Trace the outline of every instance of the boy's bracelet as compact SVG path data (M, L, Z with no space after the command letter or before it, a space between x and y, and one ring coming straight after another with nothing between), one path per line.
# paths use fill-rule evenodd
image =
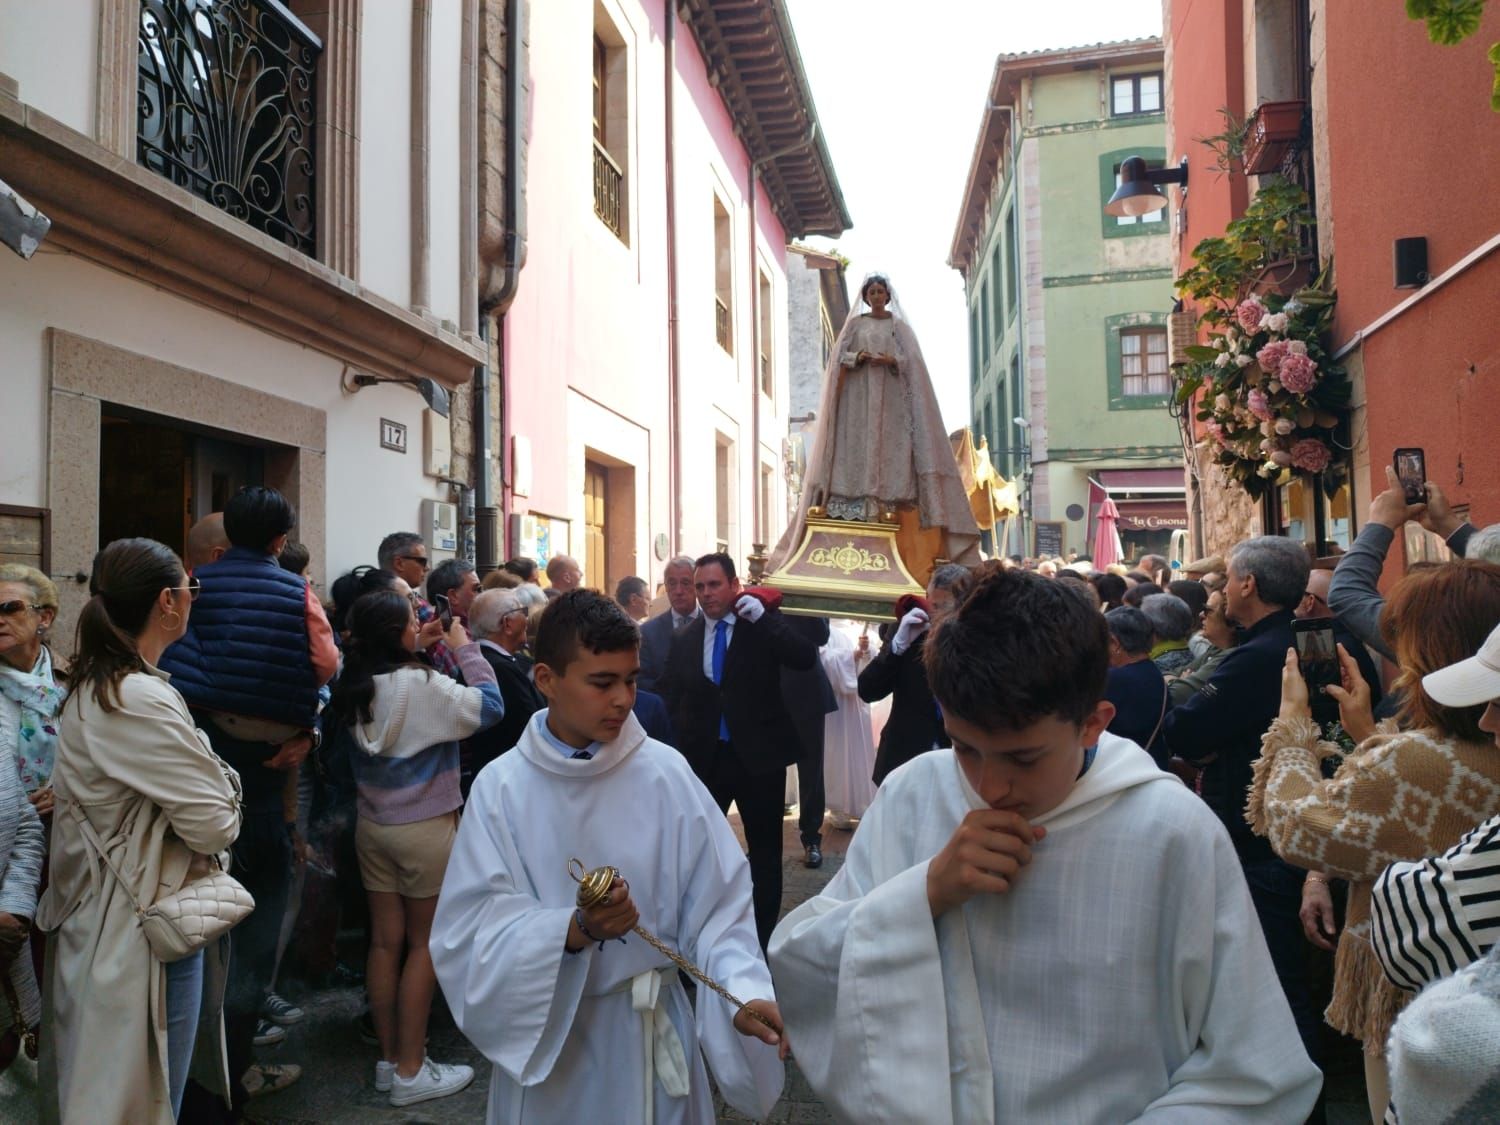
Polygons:
M605 947L608 939L599 937L591 932L586 926L581 909L575 907L574 921L582 935L590 942L596 942L601 952ZM624 943L624 936L620 936L617 941Z

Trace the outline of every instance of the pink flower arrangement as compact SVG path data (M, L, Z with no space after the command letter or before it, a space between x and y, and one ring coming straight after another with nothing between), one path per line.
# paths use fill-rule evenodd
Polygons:
M1219 422L1211 420L1204 424L1205 431L1221 446L1227 446L1227 440L1224 428Z
M1332 459L1331 451L1323 442L1315 438L1305 438L1294 443L1290 451L1292 465L1301 470L1313 473L1320 473L1328 467Z
M1256 332L1267 313L1266 307L1253 297L1242 302L1236 307L1234 315L1237 322L1246 333L1252 333Z
M1262 347L1256 354L1257 361L1264 371L1274 376L1278 374L1282 362L1290 353L1289 343L1284 340L1277 340L1269 343Z
M1273 421L1275 416L1270 407L1269 400L1265 392L1259 388L1255 388L1249 391L1247 398L1247 405L1250 412L1256 417L1264 421Z
M1283 359L1277 373L1280 381L1285 389L1295 394L1305 394L1313 390L1317 383L1317 364L1305 354L1290 353Z

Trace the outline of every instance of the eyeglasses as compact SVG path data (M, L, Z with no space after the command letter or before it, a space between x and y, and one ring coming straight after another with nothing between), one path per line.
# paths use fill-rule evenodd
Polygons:
M419 564L424 571L430 566L430 560L425 556L401 555L396 557L401 560L410 561Z
M11 617L19 614L28 609L35 611L40 611L44 608L41 604L29 603L19 599L0 603L0 617Z
M196 576L188 575L183 586L170 588L174 590L183 590L187 592L190 602L197 600L201 592L201 582Z

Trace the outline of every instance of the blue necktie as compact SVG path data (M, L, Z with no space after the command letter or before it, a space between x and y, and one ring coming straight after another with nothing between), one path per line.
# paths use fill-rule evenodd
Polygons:
M716 622L711 664L714 682L718 685L722 683L724 666L727 649L729 624L727 620L722 619ZM719 728L719 740L727 742L730 738L726 720L722 715L722 698L721 700L721 720Z

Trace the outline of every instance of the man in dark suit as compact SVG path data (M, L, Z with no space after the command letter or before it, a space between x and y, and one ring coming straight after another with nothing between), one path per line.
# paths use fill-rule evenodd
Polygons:
M748 848L757 929L762 946L767 943L779 913L781 897L782 817L787 766L797 761L803 751L796 725L781 695L781 668L810 669L819 659L816 645L789 627L779 612L743 591L732 560L724 554L710 554L696 560L693 585L703 614L673 639L662 684L681 751L723 811L736 804L741 816Z
M821 831L826 811L824 776L824 743L826 715L838 710L838 704L822 662L818 660L810 669L802 670L783 667L781 671L782 696L797 728L803 752L796 764L798 782L799 834L804 850L804 866L817 869L822 864ZM819 648L828 643L830 632L829 619L820 617L788 616L784 623Z
M663 580L669 604L668 610L642 623L641 628L640 672L637 684L639 690L660 693L659 686L675 634L688 626L700 613L694 586L694 558L683 555L669 560L664 569Z
M932 748L950 746L938 705L929 687L923 656L926 636L931 620L952 611L967 593L972 580L971 571L959 564L946 564L936 569L929 584L925 607L915 598L898 603L898 624L882 626L883 649L858 675L858 697L871 704L893 695L890 713L880 738L873 777L877 786L895 769Z
M546 706L546 701L530 679L530 661L519 652L526 642L527 608L513 591L502 588L480 592L469 607L469 629L480 646L481 653L494 670L504 704L504 715L497 724L469 738L470 773L462 779L465 797L474 776L487 764L516 745L533 715Z

